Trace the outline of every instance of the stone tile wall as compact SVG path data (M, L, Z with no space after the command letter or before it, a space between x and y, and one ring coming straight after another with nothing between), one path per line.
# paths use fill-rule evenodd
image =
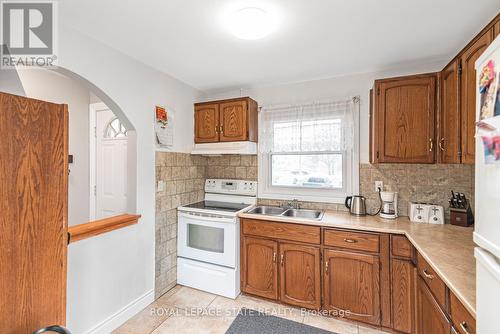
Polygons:
M206 177L207 161L207 157L195 156L184 153L162 152L156 152L156 188L159 181L164 181L164 190L156 192L156 239L155 244L156 248L155 255L155 297L157 298L176 285L177 249L177 213L176 208L181 205L203 200L204 196L204 185Z
M451 196L451 191L460 192L464 193L471 201L472 207L474 202L474 167L471 165L445 165L435 164L431 165L419 164L382 164L378 165L360 164L360 194L367 198L367 209L372 210L377 209L379 204L378 196L374 188L375 181L384 181L384 190L398 191L398 211L400 216L407 216L408 212L409 202L424 202L442 205L445 209L445 219L449 219L448 201Z
M257 155L225 155L223 156L218 156L208 157L207 178L216 178L233 179L250 180L257 181Z

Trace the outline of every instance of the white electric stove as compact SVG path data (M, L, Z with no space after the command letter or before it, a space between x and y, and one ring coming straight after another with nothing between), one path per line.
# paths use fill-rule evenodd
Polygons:
M257 188L257 182L241 180L207 179L205 185L205 197L203 201L184 206L178 207L177 283L230 298L236 298L240 292L240 265L239 261L240 245L240 229L238 213L246 211L256 204Z

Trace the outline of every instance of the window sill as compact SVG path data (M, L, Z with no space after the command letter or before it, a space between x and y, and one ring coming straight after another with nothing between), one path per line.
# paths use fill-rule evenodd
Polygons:
M118 229L120 229L137 223L141 215L123 214L83 224L68 227L68 244L96 236L105 233Z

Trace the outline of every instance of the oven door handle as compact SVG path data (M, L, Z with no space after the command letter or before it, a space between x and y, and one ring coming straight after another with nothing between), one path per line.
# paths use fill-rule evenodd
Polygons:
M190 219L194 219L198 220L216 222L232 223L234 222L234 218L230 217L216 216L208 214L198 213L178 212L178 217L182 217Z

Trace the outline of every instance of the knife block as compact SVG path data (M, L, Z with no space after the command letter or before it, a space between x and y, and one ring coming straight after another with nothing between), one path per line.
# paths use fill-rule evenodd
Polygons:
M450 223L453 225L459 226L466 227L470 226L474 224L474 219L472 211L470 205L468 204L466 209L458 208L450 208Z

